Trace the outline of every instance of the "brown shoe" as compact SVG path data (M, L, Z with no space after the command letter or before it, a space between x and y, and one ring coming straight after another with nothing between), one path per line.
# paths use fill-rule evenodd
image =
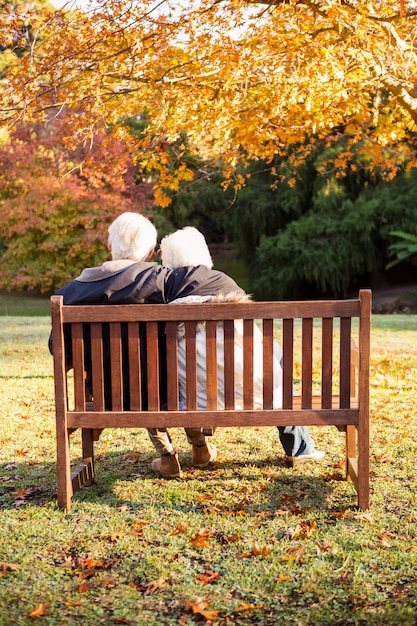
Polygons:
M158 458L153 460L151 466L153 471L159 474L163 477L169 478L170 477L182 477L182 471L179 463L178 456L175 452L175 454L171 454L163 455Z
M200 446L192 446L192 466L203 468L207 466L217 458L217 450L215 445L210 443Z

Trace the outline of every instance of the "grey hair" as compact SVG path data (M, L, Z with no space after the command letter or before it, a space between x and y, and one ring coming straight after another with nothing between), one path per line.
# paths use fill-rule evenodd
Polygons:
M203 265L212 270L213 262L204 236L199 230L194 227L186 227L163 238L160 244L162 263L166 266L172 269L185 266L192 266Z
M157 240L157 231L153 224L144 216L140 214L131 212L125 212L115 219L110 226L108 230L109 234L109 242L113 260L127 259L137 261L144 261L155 247Z

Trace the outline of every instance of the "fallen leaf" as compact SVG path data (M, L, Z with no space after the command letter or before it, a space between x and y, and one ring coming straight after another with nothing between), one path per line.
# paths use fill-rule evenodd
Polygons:
M47 605L43 603L41 603L35 606L35 607L29 614L30 617L34 617L39 618L45 616L49 614L46 609L47 609Z
M81 592L85 593L89 591L90 591L96 587L96 583L94 582L84 582L86 583L82 583L76 588Z
M136 580L132 581L129 585L136 588L145 595L149 595L155 593L159 590L165 588L167 581L162 577L157 580L144 583L140 580Z
M301 546L294 546L296 547L292 547L288 548L288 554L282 555L279 558L280 561L293 561L297 560L302 561L302 557L305 551L305 548Z
M391 543L390 539L395 538L398 536L393 532L390 531L380 532L379 536L380 537L382 546L387 547L392 547L392 543Z
M207 543L208 540L213 537L212 533L208 530L205 528L201 528L203 529L199 529L195 536L191 538L191 542L195 548L202 548L206 547Z
M251 550L243 553L237 554L236 553L235 557L242 557L244 558L256 556L265 556L269 555L271 551L267 548L266 547L260 548L256 543Z
M343 481L345 480L345 476L339 473L335 472L334 472L330 474L327 474L327 478L330 480L337 481Z
M188 529L188 524L177 523L179 524L171 531L170 535L173 536L183 534L185 534Z
M163 589L166 585L166 580L161 577L157 580L153 581L149 581L149 582L144 584L145 590L145 595L153 594L154 593L161 589Z
M239 604L233 611L234 613L238 612L249 611L264 608L263 605L256 605L252 603L239 602Z
M117 579L111 576L105 576L100 582L100 586L103 588L111 588L116 587L118 583Z
M219 610L206 610L208 603L200 598L193 601L186 601L184 609L185 608L186 612L191 612L202 616L208 621L219 621Z
M61 568L65 569L69 569L74 567L74 560L72 556L66 556L65 555L64 560L59 566Z
M236 533L229 535L224 534L226 533L218 532L220 533L216 533L216 538L218 542L222 545L227 545L231 543L234 543L242 539L242 535L240 533Z
M361 521L366 521L372 523L374 522L374 518L372 514L364 513L360 513L356 515L355 515L354 519Z
M294 529L288 529L285 534L289 539L300 538L309 538L317 529L316 524L314 520L303 520L298 523Z
M81 560L83 561L82 565L88 569L101 568L105 567L104 566L103 561L100 559L96 559L92 557L86 557L88 558Z
M198 574L197 579L197 583L199 584L203 584L205 585L213 583L217 579L221 578L221 574L219 572L215 572L211 570L204 570L206 571L202 574Z
M279 583L286 582L284 581L290 580L291 577L287 575L283 575L281 574L277 580L276 582Z
M343 511L332 511L332 515L335 517L342 519L345 519L351 516L352 511L349 509L347 509Z
M198 496L197 497L197 501L201 503L202 502L204 502L208 500L212 500L213 498L214 497L210 494L203 494Z
M1 573L4 573L10 570L11 571L15 571L19 569L20 567L19 565L11 563L4 562L0 562L0 569Z

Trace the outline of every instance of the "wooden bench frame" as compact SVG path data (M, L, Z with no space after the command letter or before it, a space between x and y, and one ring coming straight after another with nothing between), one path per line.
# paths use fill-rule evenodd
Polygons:
M361 290L357 299L342 300L185 304L169 305L114 305L64 306L62 296L52 296L51 301L56 416L58 505L69 511L72 495L83 486L92 484L94 477L94 442L104 428L220 427L243 426L333 425L346 432L346 479L354 483L358 496L358 506L363 509L369 508L369 388L371 291ZM207 411L197 411L195 363L187 361L187 411L178 411L177 354L177 322L184 321L187 335L187 355L195 354L196 321L206 320L207 362ZM234 410L233 349L235 319L244 320L245 384L244 409ZM253 367L253 319L262 320L264 371L264 409L252 409ZM272 370L274 331L274 319L282 326L281 336L275 336L283 350L283 408L272 409L273 378ZM217 410L216 326L220 321L224 326L225 379L225 409ZM158 325L161 321L165 324L167 348L167 405L160 409L158 374ZM101 338L102 323L108 324L110 338L112 411L104 407L103 344ZM141 362L139 350L140 338L138 321L147 324L147 382L148 407L145 412L141 407L140 378ZM130 398L129 411L123 408L123 380L121 326L122 321L129 330L128 346ZM94 400L88 397L85 380L83 327L90 326ZM314 352L317 348L313 341L313 321L319 318L321 378L319 394L314 393L313 368ZM82 431L82 461L71 474L70 435L76 428ZM301 352L301 394L294 395L294 358L296 347ZM73 378L68 375L65 353L65 331L71 326ZM295 346L294 320L301 318L299 347ZM356 341L352 329L353 318L358 318Z

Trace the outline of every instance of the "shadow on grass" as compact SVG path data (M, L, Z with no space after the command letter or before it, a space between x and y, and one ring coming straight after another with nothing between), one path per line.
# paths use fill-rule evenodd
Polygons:
M325 513L357 508L356 493L351 485L341 491L340 484L345 482L342 475L328 474L324 468L320 475L309 474L307 470L291 469L286 467L284 462L277 462L268 458L244 461L219 461L205 469L198 469L188 466L186 454L182 479L164 479L155 475L149 467L154 454L144 453L137 459L133 460L131 451L122 452L118 451L100 455L96 461L96 473L94 485L84 487L73 496L73 503L101 504L113 508L125 507L133 511L142 510L149 506L163 510L177 510L183 513L214 512L258 517L297 511L315 511ZM56 505L56 484L55 463L13 462L0 464L0 509L16 509L29 506L39 507Z

